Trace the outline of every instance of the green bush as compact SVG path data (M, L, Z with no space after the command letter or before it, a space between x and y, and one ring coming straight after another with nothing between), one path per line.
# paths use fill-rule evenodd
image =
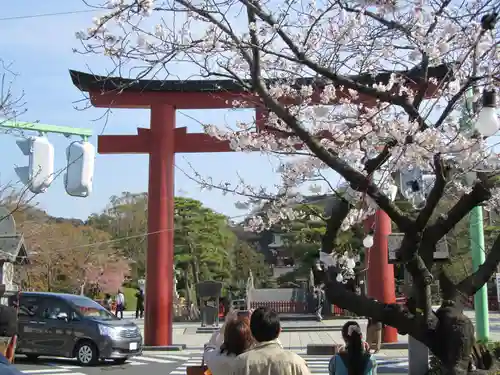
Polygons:
M136 303L137 301L135 295L137 293L137 289L128 287L123 287L122 291L125 297L125 309L128 311L135 311L136 309Z
M488 342L486 345L488 349L492 352L493 355L496 360L500 360L500 342Z

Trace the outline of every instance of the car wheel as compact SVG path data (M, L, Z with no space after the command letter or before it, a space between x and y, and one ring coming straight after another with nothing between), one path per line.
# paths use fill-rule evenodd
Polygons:
M97 364L99 359L98 356L98 352L96 347L94 343L90 341L84 341L79 343L75 351L76 353L76 358L78 363L83 366L89 366Z
M114 363L118 365L121 365L125 363L128 359L128 357L123 358L115 359L114 358Z
M28 361L36 361L39 357L39 355L35 354L25 354L26 357Z

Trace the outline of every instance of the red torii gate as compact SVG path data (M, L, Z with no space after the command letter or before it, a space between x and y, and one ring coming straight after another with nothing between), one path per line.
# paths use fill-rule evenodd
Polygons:
M172 342L173 271L174 201L174 153L215 152L231 152L228 142L215 139L206 134L189 134L185 128L175 128L175 109L215 109L232 108L233 100L245 101L256 110L257 130L265 130L266 110L260 105L258 97L247 92L238 84L229 80L197 80L181 81L139 80L99 76L70 70L73 83L81 91L89 93L91 102L95 107L110 108L146 108L151 110L151 128L138 128L138 135L104 135L98 137L98 152L114 154L149 153L148 226L148 241L146 282L147 292L153 298L146 298L145 319L145 346L171 346ZM371 251L371 259L378 259L370 268L371 279L376 280L371 291L373 297L386 303L395 303L394 284L385 286L379 280L394 279L392 265L388 265L387 245L380 246L384 240L381 235ZM364 84L388 82L392 71L375 76L367 75L350 78ZM444 65L429 69L427 75L442 80L450 74L449 66ZM417 87L420 83L423 72L399 72ZM315 84L321 91L321 84L311 79L301 79L296 84ZM374 99L360 95L359 101L369 105L374 103ZM435 87L429 87L427 91L430 97L435 93ZM339 90L337 98L344 94ZM387 225L383 225L384 237Z

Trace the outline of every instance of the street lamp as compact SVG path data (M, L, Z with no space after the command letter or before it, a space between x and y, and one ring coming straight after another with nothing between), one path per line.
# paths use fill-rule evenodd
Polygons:
M494 90L485 90L483 93L483 107L479 113L477 120L474 126L477 131L483 136L488 137L494 135L498 131L500 127L500 123L496 113L496 94Z

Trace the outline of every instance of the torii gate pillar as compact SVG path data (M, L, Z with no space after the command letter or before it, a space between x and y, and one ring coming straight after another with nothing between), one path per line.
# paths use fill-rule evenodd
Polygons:
M396 303L394 271L394 266L388 263L388 237L392 232L392 223L390 218L384 211L379 209L374 215L365 220L365 231L370 232L373 228L374 232L374 245L367 251L368 255L367 285L368 289L368 296L386 304ZM387 343L398 342L398 334L396 328L389 326L384 326L382 334L382 342Z
M150 144L149 163L148 214L148 245L146 269L146 289L148 294L145 300L145 335L144 344L150 346L167 346L172 345L172 336L173 272L172 261L174 253L173 249L174 241L174 171L175 148L174 146L175 108L171 106L158 104L151 107Z

